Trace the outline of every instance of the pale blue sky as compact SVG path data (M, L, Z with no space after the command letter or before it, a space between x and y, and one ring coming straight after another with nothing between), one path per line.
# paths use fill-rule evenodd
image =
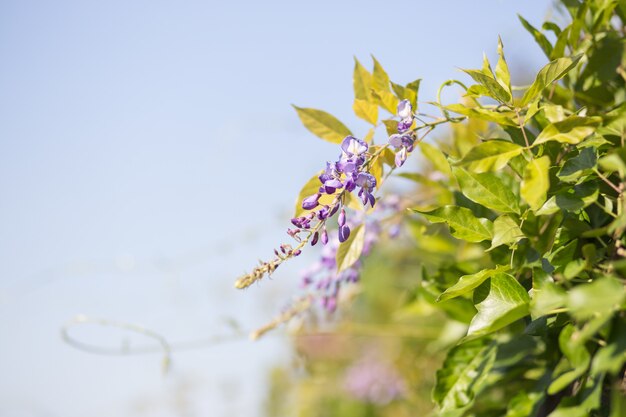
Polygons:
M61 341L57 332L64 321L79 313L143 324L174 342L204 338L227 331L223 318L235 318L248 329L269 319L296 285L295 271L306 265L306 258L277 273L272 280L243 293L232 290L233 279L282 241L298 186L338 152L333 145L315 139L301 127L290 103L329 110L357 131L365 132L365 125L351 116L353 55L368 65L372 52L398 83L423 78L421 100L432 100L439 84L449 77L462 77L456 67L480 67L483 50L493 57L498 35L502 35L510 65L519 73L537 70L546 60L516 19L516 11L540 26L550 1L418 1L393 3L377 1L258 2L176 1L4 1L0 4L0 258L0 416L175 416L175 398L189 385L188 409L202 416L257 416L264 388L264 370L287 359L287 340L274 337L256 344L242 342L175 355L172 374L161 377L158 356L100 357L73 350ZM86 336L108 342L114 335L95 332Z

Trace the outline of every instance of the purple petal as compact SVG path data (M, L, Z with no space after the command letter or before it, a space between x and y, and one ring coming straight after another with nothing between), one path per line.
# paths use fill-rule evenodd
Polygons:
M343 141L341 147L346 154L350 156L355 155L360 155L368 150L368 144L362 140L356 138L352 136L347 136Z
M401 101L398 105L397 110L397 114L401 119L405 119L412 118L413 110L410 101L405 99Z
M319 205L318 200L322 196L318 193L303 199L302 204L302 208L306 210L311 210L315 208Z
M389 137L389 144L395 148L399 148L403 146L402 135L398 134L394 134Z
M339 241L342 243L346 241L349 238L350 234L350 230L349 226L345 225L339 228Z

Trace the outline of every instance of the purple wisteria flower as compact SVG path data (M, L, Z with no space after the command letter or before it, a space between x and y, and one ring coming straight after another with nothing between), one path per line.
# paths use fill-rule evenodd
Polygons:
M375 187L377 182L375 177L370 174L361 172L359 173L355 182L358 187L360 187L360 191L358 193L359 198L360 196L365 207L368 202L373 209L375 203L375 199L372 192Z
M397 113L401 120L398 124L398 134L392 134L389 138L389 143L396 151L395 163L397 167L401 167L407 159L409 153L413 151L416 137L414 132L408 132L413 123L414 119L412 108L412 106L408 100L404 100L399 103Z
M341 147L344 153L350 157L355 156L359 156L368 151L368 144L364 141L351 136L347 136L342 142Z
M397 110L397 114L400 119L398 126L398 132L403 133L409 130L413 123L414 119L413 113L412 106L409 100L402 100L398 105Z
M341 143L341 153L337 161L333 162L327 161L325 171L318 177L320 185L317 193L303 199L301 203L302 208L311 212L305 215L291 219L292 224L299 229L288 229L288 234L298 241L302 240L299 233L303 231L309 231L309 235L305 238L310 240L311 245L315 245L320 240L324 246L329 240L326 228L326 220L332 217L337 211L341 209L338 221L339 226L337 236L340 243L344 242L349 238L351 231L350 227L346 223L346 214L343 206L345 199L338 196L330 205L320 204L320 200L323 195L336 195L338 191L351 192L359 188L358 195L365 206L369 204L373 207L376 201L373 195L373 191L376 186L376 179L366 171L365 163L368 155L369 145L363 140L348 135ZM315 218L318 222L314 223Z

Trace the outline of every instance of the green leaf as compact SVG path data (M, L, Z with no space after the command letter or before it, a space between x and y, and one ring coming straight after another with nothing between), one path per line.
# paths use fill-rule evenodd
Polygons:
M584 374L590 362L590 356L584 345L573 343L572 338L576 328L573 325L569 324L561 330L559 337L559 345L560 349L568 363L558 364L555 373L560 374L552 382L548 388L548 394L553 395L559 392Z
M354 228L348 239L346 241L339 245L336 255L337 273L340 273L353 265L360 257L363 249L365 236L365 227L361 224Z
M508 215L503 215L494 220L494 233L490 250L503 244L507 244L516 243L520 240L525 237L517 222Z
M420 142L419 146L423 155L432 163L435 168L445 175L450 176L451 172L449 164L445 156L442 151L435 147L425 142Z
M502 103L508 103L511 99L511 94L497 81L492 77L486 74L482 71L474 70L467 70L463 69L463 71L469 75L477 82L481 85L485 87L489 93L489 96L493 98Z
M532 296L530 304L531 316L534 319L549 314L556 309L561 308L565 305L567 297L566 292L559 286L551 282L545 282L537 288L533 288L532 293L531 291Z
M332 115L324 111L310 108L301 108L293 105L301 121L308 130L317 136L323 139L336 144L341 143L345 137L353 134L345 125Z
M623 103L618 107L605 115L604 119L605 119L602 127L597 130L600 135L613 135L619 137L623 137L626 133L626 103Z
M579 155L568 160L564 163L557 175L562 181L571 182L576 181L580 176L589 172L596 166L597 160L595 151L592 147L582 149Z
M353 106L353 110L356 116L374 125L376 125L378 121L378 105L369 101L358 98L354 100Z
M610 153L599 160L599 164L604 171L611 172L618 172L620 178L626 178L626 148L622 147L614 150Z
M499 273L494 275L478 287L474 292L474 302L478 312L470 324L468 331L468 337L479 337L496 331L527 315L529 311L529 297L526 291L513 276L505 273Z
M625 298L624 285L614 278L608 276L597 279L590 283L579 285L569 291L568 296L567 306L574 317L580 320L588 319L592 317L618 309Z
M568 72L575 67L583 54L572 57L567 57L559 58L551 62L542 68L537 75L533 83L522 97L520 105L522 107L529 103L539 96L543 90L545 88L555 81L559 80Z
M370 92L373 82L373 77L371 73L365 69L359 61L355 57L355 65L353 75L353 83L354 93L355 99L369 101L371 101L371 97Z
M518 17L525 29L530 33L546 55L546 56L550 57L552 50L552 46L551 44L544 34L534 27L520 15L518 13Z
M535 414L536 407L543 400L544 396L543 391L529 392L522 391L515 395L508 404L506 415L503 417L527 417Z
M446 223L451 229L452 236L470 242L479 242L491 239L493 234L493 224L487 219L475 217L471 210L461 207L448 205L429 212L424 212L414 209L413 211L420 213L428 220L433 223Z
M556 141L562 143L573 144L577 144L594 132L596 128L600 123L602 119L599 117L589 117L571 116L566 119L559 122L548 124L536 138L532 145L533 146L550 141Z
M461 160L454 165L464 165L471 171L477 173L500 170L507 164L509 160L522 153L524 148L514 143L496 139L483 142L473 148Z
M560 211L576 212L596 201L599 194L598 185L593 182L585 182L577 185L571 188L563 190L548 199L539 210L534 213L540 215L546 215L553 214Z
M496 345L483 340L474 340L454 347L449 351L442 367L436 374L436 382L433 392L433 399L439 406L442 412L447 412L466 408L471 405L475 397L484 386L495 361L496 353Z
M611 332L611 335L606 346L601 347L594 356L591 367L591 371L592 375L598 375L607 372L615 376L621 370L626 360L626 322L620 318L616 323Z
M532 210L536 211L540 208L546 200L547 196L547 192L550 186L549 179L550 158L546 155L529 161L526 167L520 189L521 197L528 203Z
M458 167L453 167L452 171L457 180L464 195L469 199L488 208L502 212L515 213L519 213L519 203L517 198L509 186L499 177L492 173L483 173L477 174L468 172Z
M509 267L503 266L498 266L494 269L485 269L474 274L461 276L455 284L444 291L437 299L438 302L444 301L450 299L466 294L472 291L486 280L494 275L498 273L507 271Z

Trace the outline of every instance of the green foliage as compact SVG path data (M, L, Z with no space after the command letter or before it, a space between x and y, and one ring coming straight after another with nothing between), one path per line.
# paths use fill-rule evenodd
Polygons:
M481 69L463 70L475 84L465 88L466 96L459 104L433 103L443 116L411 127L425 136L440 125L449 125L449 136L414 147L427 161L419 171L406 171L396 175L404 181L402 201L411 209L392 215L392 222L404 221L409 236L395 243L386 242L370 264L365 260L364 292L341 321L341 325L380 323L401 341L393 345L401 368L406 379L415 383L406 399L386 406L361 408L332 391L333 405L317 415L331 415L338 410L365 416L426 415L422 408L425 388L433 386L434 416L477 416L534 417L591 416L613 417L625 415L624 386L626 379L626 209L623 198L626 185L626 43L622 27L626 24L626 7L623 2L596 0L562 0L568 18L538 26L519 18L550 61L536 74L530 87L513 86L502 40L498 40L498 59L494 70L486 58ZM405 85L393 82L375 57L371 73L356 60L354 72L354 114L391 134L397 132L397 117L378 121L379 109L394 113L399 100L408 99L416 109L420 79ZM320 110L295 108L307 128L321 137L336 143L350 131L339 121ZM355 264L364 248L365 227L357 227L336 254L339 272ZM376 156L368 165L380 184L394 171L393 152L380 143L371 146ZM415 376L424 362L443 359L439 370L420 377L420 385ZM314 193L320 182L312 180L301 192L299 200ZM341 358L341 367L350 360Z

